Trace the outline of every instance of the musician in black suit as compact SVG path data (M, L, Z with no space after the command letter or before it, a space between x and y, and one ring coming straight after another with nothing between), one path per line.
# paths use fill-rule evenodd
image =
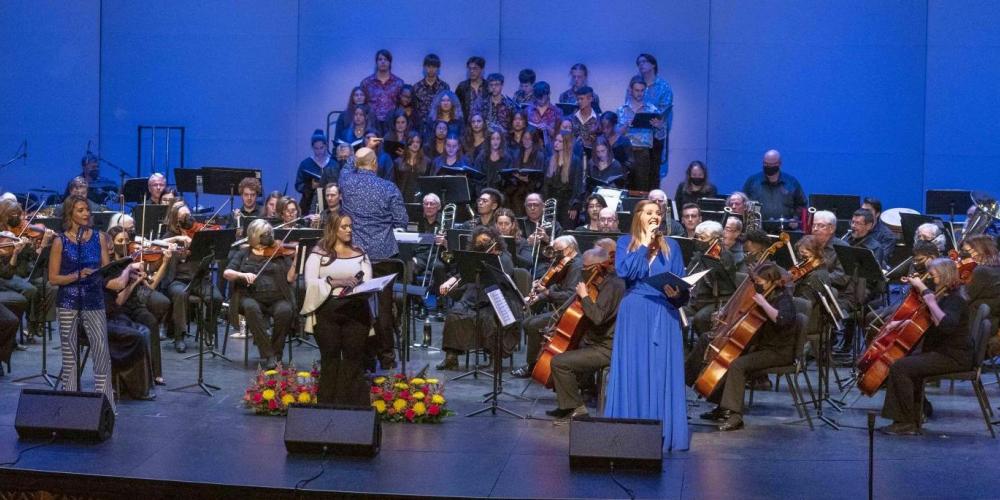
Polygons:
M574 290L579 299L585 318L589 321L580 348L556 355L551 362L552 381L557 395L557 408L546 412L548 415L561 419L571 419L588 413L579 391L579 379L581 375L586 375L609 366L617 313L620 302L625 293L625 283L613 270L603 271L599 269L610 258L608 253L604 248L597 247L583 252L583 267L584 273ZM585 281L594 273L604 272L604 279L597 288L598 293L596 300L590 299Z
M851 223L851 230L842 239L851 246L867 248L873 252L880 267L884 269L887 267L886 262L892 247L887 247L875 232L875 220L872 212L867 209L862 208L855 211L852 216Z
M554 254L552 258L553 265L563 261L563 268L552 277L552 281L546 287L537 279L533 284L530 306L536 308L548 304L558 309L574 295L576 285L580 282L582 267L578 244L573 236L559 236L552 242ZM539 353L542 341L542 332L555 316L555 312L545 311L525 318L523 324L526 340L526 364L512 371L512 375L521 378L530 377Z
M732 254L724 248L721 241L723 230L720 223L713 221L704 221L697 226L694 233L696 250L693 254L687 268L687 274L708 270L709 274L695 285L692 291L689 305L684 308L686 314L691 318L694 331L700 334L710 331L712 324L711 317L714 312L729 300L737 286L735 279L736 267Z

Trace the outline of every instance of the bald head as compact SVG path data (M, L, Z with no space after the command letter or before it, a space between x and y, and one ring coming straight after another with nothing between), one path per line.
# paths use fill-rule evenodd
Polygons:
M775 177L779 175L781 166L781 156L779 151L772 149L765 152L763 159L763 168L765 176L770 177L773 182Z
M586 267L603 263L608 259L609 255L607 249L597 246L588 250L583 253L583 266Z
M372 171L377 170L376 156L374 150L363 146L362 148L358 149L355 155L355 168Z
M655 201L660 204L666 203L667 197L665 192L659 189L655 189L650 191L647 197L648 200Z
M616 210L611 207L605 207L600 210L598 218L598 230L602 232L618 232L619 228L618 227L619 222Z
M780 163L781 159L781 155L779 151L774 149L766 151L763 158L765 163Z

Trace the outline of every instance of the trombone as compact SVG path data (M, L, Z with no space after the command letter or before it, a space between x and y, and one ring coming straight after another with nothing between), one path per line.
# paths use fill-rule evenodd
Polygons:
M532 248L532 277L534 278L538 266L539 258L543 255L550 259L553 254L551 247L551 243L555 238L555 222L557 211L557 200L554 198L544 199L542 216L538 224L535 229L535 239ZM548 232L549 240L549 244L543 250L542 243L542 238L538 237L539 230L543 233Z
M453 254L447 250L441 250L439 245L436 242L431 244L424 274L421 283L421 287L425 287L432 282L433 270L436 262L439 256L446 264L451 262ZM435 237L445 235L448 230L453 228L454 224L457 207L456 203L449 203L442 208L437 231L435 233Z

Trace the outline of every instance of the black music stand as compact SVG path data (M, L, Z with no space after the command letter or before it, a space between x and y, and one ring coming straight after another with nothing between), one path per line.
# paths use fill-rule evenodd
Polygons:
M46 311L43 310L38 313L41 314L43 319L37 322L36 330L40 335L42 339L41 349L42 359L41 370L40 374L25 377L13 380L16 382L25 382L36 378L40 378L54 390L58 382L47 373L47 341L49 332L45 331L44 325L46 325L45 317ZM37 278L41 278L41 284L39 291L40 303L44 305L48 287L48 260L51 249L51 244L42 249L36 258L32 271L27 278L29 282Z
M323 237L323 229L303 228L280 228L273 230L275 240L289 242L295 242L303 240L317 240Z
M484 268L485 264L500 266L499 255L456 249L450 246L458 271L458 275L463 282L477 285L478 292L476 300L477 304L486 301L486 296L483 290L485 286L496 284ZM470 376L477 379L480 374L490 377L494 375L480 369L478 364L471 370L450 379L451 382ZM480 333L483 328L480 322L479 312L477 309L474 322L475 326L474 346L473 350L477 351L483 348L479 343ZM499 356L499 352L494 352L493 357ZM498 330L497 335L501 334Z
M155 204L137 204L132 209L132 214L137 232L147 230L155 230L162 222L165 218L169 208L167 205ZM140 236L148 237L148 233ZM160 232L156 231L157 235Z
M437 194L441 201L442 207L450 203L458 205L471 203L472 197L470 193L469 180L465 175L441 175L437 176L422 176L417 178L417 186L421 196L431 193ZM463 211L458 209L456 212L456 222L462 222L459 218Z
M492 376L493 380L492 389L483 402L489 405L466 415L468 417L479 415L488 411L495 415L500 411L520 419L525 417L499 405L499 395L506 395L519 399L526 400L527 398L505 392L503 388L503 354L502 336L503 329L515 323L520 319L514 314L513 310L523 310L525 304L523 298L508 276L503 272L498 255L490 254L478 254L485 257L480 257L478 264L481 276L484 272L494 284L490 285L484 290L480 287L480 293L489 296L491 306L494 311L493 319L496 327L496 331L491 359L493 372Z
M204 191L204 179L202 169L188 168L175 168L174 171L176 184L176 188L179 193L195 193L195 208L199 205L200 196Z
M681 250L682 255L685 268L687 267L695 251L695 240L691 238L670 235L669 238L673 240L677 243Z
M106 231L112 217L119 212L109 211L91 212L91 224L96 228L102 231Z
M453 229L455 228L446 230L446 241L449 250L465 250L467 246L467 242L471 239L472 229Z
M856 195L830 194L813 194L809 196L809 205L819 210L826 210L834 213L837 219L845 220L849 220L853 217L853 213L861 207L861 197Z
M973 203L972 193L968 190L927 190L925 193L925 205L927 214L944 215L949 215L949 220L954 223L956 214L965 215L967 210Z
M201 169L204 185L204 194L228 195L231 208L233 199L237 194L239 183L246 178L255 178L261 182L261 169L221 167L204 167Z
M814 302L820 305L825 316L818 337L818 343L815 355L817 366L817 394L812 402L816 409L816 417L822 422L835 430L839 430L840 426L837 421L825 415L823 404L826 403L839 413L843 412L842 404L831 397L830 392L830 372L833 361L832 352L832 333L835 328L842 328L840 318L834 304L835 298L828 293L829 288L825 286L817 289L809 285L809 289L812 293Z
M912 249L914 242L917 228L924 223L931 223L937 225L945 235L947 248L952 246L953 238L949 231L944 231L944 223L940 218L921 214L917 214L901 213L901 228L903 236L903 244L908 248Z
M127 203L142 203L144 195L148 194L148 177L144 177L140 178L134 178L128 179L124 182L122 193ZM175 169L175 171L181 169Z
M62 218L54 217L35 217L33 224L40 224L56 232L63 232L62 222Z
M304 278L305 262L312 249L321 237L299 237L300 233L295 230L284 230L286 234L291 232L286 241L297 241L298 245L296 253L296 290L300 283ZM297 316L299 329L291 331L287 342L289 363L291 364L293 360L293 354L292 343L297 341L300 345L305 344L315 349L318 349L318 345L307 339L304 330L304 322L301 317ZM301 305L293 302L293 308L297 311L301 309ZM277 231L283 230L275 230L275 236L279 241L283 239L277 236ZM297 293L293 289L293 297L297 299L298 297ZM307 231L323 231L311 229Z
M859 279L865 279L866 283L877 283L885 278L873 252L868 248L843 245L834 245L833 247L837 255L838 260L846 275L850 275L856 288L855 293L860 294ZM858 352L864 345L864 334L865 330L864 319L864 297L859 296L857 301L861 306L856 314L855 323L856 330L853 343L851 347L852 365L855 363Z

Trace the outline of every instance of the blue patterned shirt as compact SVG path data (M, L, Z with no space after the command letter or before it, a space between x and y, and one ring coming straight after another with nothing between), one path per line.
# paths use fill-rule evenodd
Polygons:
M378 177L374 172L346 168L341 172L340 185L342 200L342 210L351 216L353 224L353 241L373 259L379 260L389 258L398 253L398 245L393 234L394 228L405 229L409 221L400 191L394 183Z

